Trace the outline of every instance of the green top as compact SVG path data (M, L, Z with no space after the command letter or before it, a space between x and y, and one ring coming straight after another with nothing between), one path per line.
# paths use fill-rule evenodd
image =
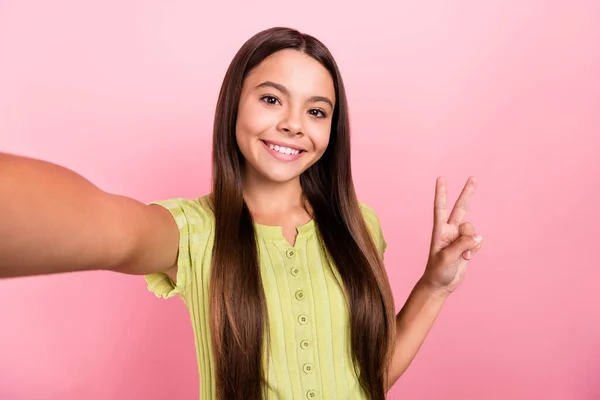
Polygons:
M316 234L316 224L312 220L299 227L294 247L284 238L281 227L255 224L259 249L259 263L267 304L271 341L268 375L269 389L268 399L314 400L319 399L367 399L359 385L352 365L350 347L349 315L337 270L330 262ZM179 227L180 235L178 262L177 285L164 273L145 275L149 291L164 299L179 295L189 310L194 331L200 381L201 399L214 399L215 388L212 349L208 322L209 318L208 296L210 268L214 241L215 219L208 202L208 195L197 199L175 198L152 203L163 206L171 212ZM377 216L371 208L361 203L361 211L382 255L386 245Z

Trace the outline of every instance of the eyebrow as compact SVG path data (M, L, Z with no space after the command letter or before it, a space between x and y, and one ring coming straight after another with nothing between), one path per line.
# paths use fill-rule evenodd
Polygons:
M289 92L287 88L281 84L270 81L265 81L256 86L256 88L261 88L270 87L274 88L288 96ZM334 106L333 103L329 98L322 96L311 96L308 101L315 102L324 102L328 104L333 110Z

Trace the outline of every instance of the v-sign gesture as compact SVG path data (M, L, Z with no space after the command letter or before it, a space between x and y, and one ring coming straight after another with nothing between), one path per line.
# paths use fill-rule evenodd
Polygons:
M476 187L476 180L473 176L469 178L449 216L446 204L446 182L444 178L437 178L434 205L434 223L429 257L424 276L425 282L435 288L445 290L451 293L458 287L466 271L467 263L482 246L482 236L476 235L474 225L468 222L463 222Z

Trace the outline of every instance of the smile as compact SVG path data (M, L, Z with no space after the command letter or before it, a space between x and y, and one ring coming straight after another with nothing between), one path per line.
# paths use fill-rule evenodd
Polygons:
M306 151L296 147L290 147L266 141L261 140L261 141L271 154L276 158L282 161L293 161L299 158Z

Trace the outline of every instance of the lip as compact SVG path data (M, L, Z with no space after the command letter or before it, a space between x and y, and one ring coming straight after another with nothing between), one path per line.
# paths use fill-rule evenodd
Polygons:
M306 151L304 148L296 146L282 142L270 140L262 140L267 146L268 148L268 144L270 144L277 145L281 147L285 147L290 148L295 150Z
M274 150L270 148L267 142L261 140L261 142L264 147L269 154L279 161L288 162L296 161L306 153L305 151L301 151L300 153L295 155L289 154L284 154ZM278 144L275 142L269 141L268 143L273 144ZM282 144L283 147L289 147ZM290 147L299 150L298 148Z

